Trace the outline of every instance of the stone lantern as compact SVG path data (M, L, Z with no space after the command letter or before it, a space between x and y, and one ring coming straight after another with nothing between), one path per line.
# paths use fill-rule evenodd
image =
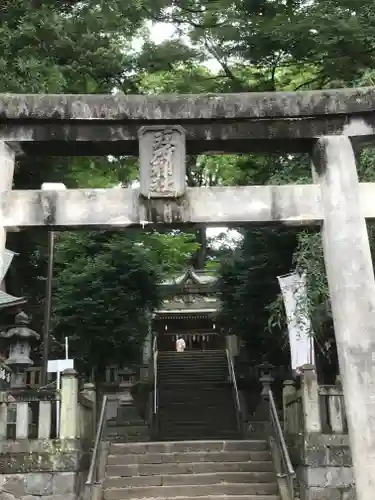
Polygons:
M123 405L132 404L133 400L131 393L131 389L135 381L135 377L136 373L134 369L128 367L124 367L119 373L121 380L119 386L121 391L121 395L120 404Z
M30 321L29 317L23 312L19 312L15 318L15 325L9 329L0 333L0 337L6 340L9 345L9 355L5 362L5 363L12 371L12 387L20 387L24 386L24 376L27 368L33 365L30 355L32 344L40 339L40 335L29 327Z
M269 390L274 379L273 374L274 366L268 362L264 362L258 366L258 371L259 369L260 376L259 380L262 385L262 389L261 393L262 397L267 398Z

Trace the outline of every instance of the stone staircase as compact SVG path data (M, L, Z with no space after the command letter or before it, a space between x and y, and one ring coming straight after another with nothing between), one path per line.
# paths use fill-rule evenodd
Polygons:
M106 477L103 487L103 500L157 499L200 500L206 499L215 500L280 500L278 488L270 453L266 440L244 440L242 441L203 441L132 443L112 443L110 446L106 470Z
M235 403L232 386L229 382L229 374L226 355L225 351L190 351L182 353L171 352L158 354L158 410L156 439L168 441L178 440L211 439L237 439L241 437L238 428Z

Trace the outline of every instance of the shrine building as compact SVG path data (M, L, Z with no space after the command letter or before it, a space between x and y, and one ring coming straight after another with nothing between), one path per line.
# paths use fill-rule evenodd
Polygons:
M220 301L218 291L218 278L207 271L198 271L193 268L189 268L182 273L164 281L160 284L163 296L162 306L154 312L152 324L153 336L157 338L158 351L170 351L175 350L175 344L177 337L184 338L186 345L186 350L192 350L201 351L226 349L228 342L218 327L218 316L220 308Z

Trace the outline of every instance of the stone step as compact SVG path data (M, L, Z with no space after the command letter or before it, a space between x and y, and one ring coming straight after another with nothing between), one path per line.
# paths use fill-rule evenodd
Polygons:
M136 443L143 442L149 442L150 440L150 436L148 435L128 436L116 435L112 436L110 436L110 441L114 443L128 444L129 443L138 442Z
M234 417L231 419L226 419L219 422L212 423L208 417L206 420L201 419L199 420L195 419L187 420L181 422L177 420L166 419L160 418L157 423L157 427L159 431L166 430L189 430L193 432L196 431L204 432L205 431L211 433L215 431L221 430L230 431L237 431L237 422ZM188 439L183 437L182 436L181 440ZM205 439L203 435L201 439Z
M210 400L208 401L203 399L191 400L188 399L184 400L167 399L165 398L159 399L159 409L164 408L170 408L176 410L182 410L182 411L186 408L190 408L195 409L195 408L212 410L219 407L228 408L228 403L234 403L234 399L229 396L229 394L225 394L222 398L215 400ZM201 405L205 402L204 406Z
M217 371L228 371L228 367L226 362L222 362L215 360L208 360L204 361L194 362L195 361L187 362L171 362L159 363L157 366L158 370L191 370L198 367L204 372Z
M280 500L280 495L245 495L220 495L198 496L170 497L170 500ZM112 496L110 500L122 500L121 491L123 490L114 490L118 492L118 496ZM164 500L166 497L152 497L152 500Z
M221 401L223 397L226 398L230 397L232 393L232 389L228 387L220 387L214 391L208 392L202 392L197 388L194 390L185 390L175 383L175 385L170 384L166 387L160 388L158 392L159 396L159 400L182 402L190 401L200 403L203 401L212 402Z
M198 441L204 438L207 439L226 439L230 440L240 438L241 434L237 432L233 432L217 431L210 434L206 433L190 433L186 432L182 433L174 433L170 432L158 433L153 437L161 442L169 441L174 442L180 441L185 438L194 441Z
M193 367L201 367L202 371L217 370L215 369L222 370L228 370L228 366L226 361L219 360L215 359L208 359L206 360L191 360L171 361L159 362L157 365L158 368L163 369L163 368L167 369L171 368L184 369L190 369Z
M146 444L137 444L137 443L122 445L115 445L110 447L110 454L128 454L144 455L150 453L181 453L204 452L235 452L268 451L268 442L264 440L232 440L228 441L218 440L213 441L209 440L195 441L183 441L170 443L166 442L150 442Z
M172 364L185 363L199 363L203 364L207 363L211 363L211 364L215 362L227 365L227 359L221 354L214 354L207 356L208 355L202 356L193 356L189 355L165 357L166 356L158 356L158 364L168 364L168 363Z
M240 495L249 497L251 495L275 495L279 492L276 482L272 483L264 483L228 484L224 483L220 484L200 485L184 485L162 486L119 488L104 489L104 500L125 500L139 498L139 499L160 497L164 498L187 497L207 496L218 495Z
M166 404L159 405L158 412L158 416L163 418L167 416L174 418L182 419L186 416L185 420L190 420L192 416L198 418L201 416L205 419L209 418L210 419L216 418L219 413L220 419L232 417L236 415L236 412L234 406L232 408L232 402L228 400L226 407L221 406L219 405L215 406L203 407L187 404L184 412L183 405L178 406L171 404L170 405Z
M270 455L269 451L211 451L202 451L184 452L154 453L150 452L142 454L126 453L126 447L118 444L112 444L108 458L108 465L148 464L192 463L197 462L253 462L270 460Z
M228 384L228 377L220 375L214 376L215 375L207 376L200 376L195 374L190 376L185 375L181 376L174 374L164 375L158 377L158 387L175 389L173 388L181 388L181 386L186 385L192 386L193 385L198 388L204 385L212 385L223 386Z
M145 424L144 420L140 418L130 420L126 418L124 418L117 416L106 421L106 425L110 427L111 426L121 425L136 426L141 426Z
M141 464L119 465L111 465L107 466L107 477L128 477L141 476L164 475L181 475L185 474L189 475L194 474L243 472L248 473L273 473L273 464L271 460L265 461L243 462L204 462L157 464ZM156 443L149 443L153 445ZM262 482L260 479L258 482Z
M204 407L196 405L191 405L187 403L186 405L180 404L179 405L163 403L164 404L159 405L158 412L158 416L166 416L170 415L174 417L182 417L186 415L190 421L190 416L196 416L198 419L201 414L205 418L210 418L217 417L218 414L220 414L220 419L225 417L232 416L236 414L234 403L230 400L226 402L226 407L219 405L211 404L210 406ZM183 410L185 405L185 411Z
M228 373L228 368L226 364L219 363L215 362L207 363L199 362L201 363L172 363L158 364L157 369L158 373L163 371L170 372L181 372L185 371L187 372L191 372L195 369L200 369L202 374L206 373L217 372L224 373Z
M197 415L192 415L192 414L183 416L174 414L167 415L167 414L159 416L158 421L158 427L176 427L180 428L184 427L213 429L222 428L232 429L233 425L237 425L237 421L234 412L231 416L225 415L219 420L215 421L212 413L201 414Z
M114 427L110 429L109 428L105 434L108 438L110 438L114 436L145 436L149 434L149 429L148 427L144 427L140 429L136 429L125 427Z
M162 380L173 380L179 383L187 383L198 380L210 382L211 381L221 381L225 382L229 377L227 372L217 371L201 372L198 366L190 371L183 372L182 370L178 371L177 370L159 371L157 376L159 381Z
M186 382L180 383L175 381L173 385L159 386L159 393L166 396L170 395L174 396L179 393L184 396L188 396L190 398L198 397L200 398L204 396L211 397L216 397L224 392L228 393L232 391L232 387L227 380L223 380L223 381L216 383L208 385L204 385L202 384L198 385L195 383L190 385Z
M191 387L187 384L177 385L166 387L159 387L159 395L167 397L172 396L172 397L181 396L185 398L188 397L191 399L195 398L199 399L204 398L215 398L219 396L224 393L229 393L232 391L232 387L226 382L217 386L207 387L204 390L202 386L197 386L195 385Z
M181 475L156 475L128 477L107 477L104 484L104 488L122 488L146 486L171 486L175 485L179 486L194 485L215 485L224 483L229 484L245 484L249 483L262 484L274 484L276 479L275 473L271 472L259 472L255 473L249 472L223 472L221 473L183 474Z
M211 428L206 424L201 426L193 425L159 425L158 428L158 436L165 436L169 435L173 437L174 442L179 435L181 440L190 439L194 440L211 439L235 439L240 436L238 434L237 424L235 422L231 425L223 425L221 426L217 425Z
M111 431L113 429L129 430L142 431L145 427L147 430L148 426L144 422L140 424L136 425L131 425L121 422L115 422L117 423L112 423L109 425L107 425L107 431Z
M160 441L173 441L175 442L184 439L199 441L203 439L226 439L230 440L234 439L238 439L242 435L237 431L229 430L221 430L219 429L211 432L207 431L202 432L195 430L190 431L185 429L181 431L170 430L158 431L156 438Z
M225 350L221 349L208 349L203 351L195 351L197 350L191 351L187 350L181 353L177 353L176 351L159 351L157 356L161 359L174 358L180 357L178 358L189 357L210 357L215 355L222 356L226 356Z
M217 373L228 374L228 368L227 366L215 364L203 366L203 364L199 363L190 364L171 364L159 365L157 372L160 373L193 373L193 371L199 369L202 375L212 373Z
M161 422L179 425L198 425L202 424L210 426L217 426L221 427L227 423L236 422L236 415L234 410L230 412L226 410L224 414L220 413L220 420L214 422L215 415L215 411L202 410L201 412L195 412L188 411L184 413L175 411L170 409L163 409L163 412L159 412L158 416L159 422Z

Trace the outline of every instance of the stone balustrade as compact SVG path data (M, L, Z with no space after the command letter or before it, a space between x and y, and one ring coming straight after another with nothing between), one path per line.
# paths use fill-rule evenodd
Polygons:
M284 381L283 399L284 431L286 435L300 435L304 433L347 434L347 425L343 391L339 376L334 386L319 386L314 369L311 365L306 365L303 369L301 380L301 387L298 391L293 381Z
M75 370L66 370L61 377L61 390L12 389L1 393L0 408L0 499L9 498L16 500L52 500L77 500L80 496L87 474L91 450L95 434L96 416L95 390L93 384L85 384L80 392L78 377Z
M78 391L78 380L77 373L73 370L67 370L62 374L60 391L52 390L20 389L11 390L0 393L0 441L7 440L42 439L83 439L87 441L94 440L96 421L95 416L95 389L93 384L84 384L82 392Z
M283 403L284 431L297 475L303 500L349 499L355 500L354 479L351 454L349 443L343 392L339 377L334 386L319 386L313 366L307 365L302 368L300 388L298 390L294 381L285 381L283 391Z

